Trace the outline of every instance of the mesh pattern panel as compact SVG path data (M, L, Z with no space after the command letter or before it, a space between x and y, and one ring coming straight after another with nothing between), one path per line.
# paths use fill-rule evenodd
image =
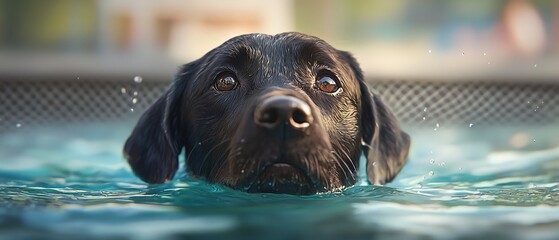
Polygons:
M455 124L542 124L559 122L559 83L486 83L482 82L448 83L392 81L377 81L370 85L375 93L379 93L401 122L413 126L430 126L434 123ZM145 82L138 84L131 81L0 81L0 131L14 130L20 124L24 126L46 125L54 123L81 123L120 120L135 118L160 96L168 86L169 82ZM136 103L132 103L134 98L138 99Z
M547 124L559 122L559 83L524 83L472 82L450 83L418 82L378 82L371 85L375 92L379 93L387 104L391 107L395 114L402 122L413 125L431 124L435 123L458 124L480 123L488 125L505 124Z
M22 126L29 126L46 125L56 123L76 123L99 122L135 118L163 93L169 83L153 82L147 82L139 84L121 81L0 81L0 131L4 131ZM132 101L136 98L135 103Z

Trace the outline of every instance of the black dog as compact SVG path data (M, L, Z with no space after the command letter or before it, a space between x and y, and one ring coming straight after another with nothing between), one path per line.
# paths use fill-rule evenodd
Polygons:
M309 194L337 190L356 183L357 169L360 156L364 152L368 159L367 168L368 180L374 184L383 184L392 180L406 162L410 143L409 136L400 129L393 115L377 96L369 92L358 64L349 53L336 50L321 39L298 33L285 33L276 35L252 34L234 37L201 58L182 67L165 94L144 113L124 146L124 153L136 175L148 183L162 183L172 179L178 167L178 155L185 148L187 170L193 176L244 191L298 194Z

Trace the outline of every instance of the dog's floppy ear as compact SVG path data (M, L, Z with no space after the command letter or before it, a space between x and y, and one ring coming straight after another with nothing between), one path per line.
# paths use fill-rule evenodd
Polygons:
M125 144L123 152L134 173L145 182L150 183L163 183L172 179L178 168L178 156L184 146L184 133L185 129L181 129L180 122L182 101L188 80L194 73L198 63L194 62L183 66L166 92L153 104L144 112Z
M402 131L394 115L378 96L370 92L366 84L361 70L355 59L348 53L344 53L345 58L349 63L355 76L359 82L361 97L361 117L360 122L362 134L362 139L365 145L364 152L367 159L367 174L369 182L376 185L382 185L393 180L393 179L403 167L407 160L410 144L410 138L408 134Z
M376 185L382 185L393 180L403 167L407 161L410 144L410 138L408 134L401 130L396 119L387 106L383 103L379 97L367 90L365 85L363 83L362 88L366 89L362 91L362 115L361 123L363 134L362 133L363 140L366 145L364 151L367 158L367 173L369 182ZM363 99L367 99L370 101L363 101Z

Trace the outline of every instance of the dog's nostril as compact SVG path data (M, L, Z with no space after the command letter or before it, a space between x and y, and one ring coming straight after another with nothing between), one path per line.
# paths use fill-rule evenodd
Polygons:
M308 118L307 114L306 114L301 110L300 109L296 109L292 114L292 120L296 123L301 124L306 123L308 122Z
M298 108L294 109L289 120L289 123L293 129L303 130L309 127L312 123L313 119L309 112L304 110L304 108Z
M259 122L264 123L268 123L272 124L277 122L279 117L278 114L278 112L274 109L267 109L262 113L260 117Z

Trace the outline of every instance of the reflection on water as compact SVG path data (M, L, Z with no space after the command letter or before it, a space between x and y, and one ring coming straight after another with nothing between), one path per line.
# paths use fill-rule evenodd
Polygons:
M310 196L297 196L243 193L190 178L184 174L184 165L174 181L161 185L148 186L134 176L121 156L121 146L133 124L116 124L110 127L99 125L65 127L35 130L22 127L4 135L0 142L0 238L98 238L159 239L163 237L280 239L287 238L391 238L415 239L419 238L490 237L506 239L555 239L559 232L559 148L550 148L544 135L553 129L546 128L534 132L542 141L532 142L521 151L514 151L492 143L507 131L495 129L489 133L476 125L460 129L443 126L411 132L414 142L410 161L395 181L384 188L361 184L341 192ZM490 133L494 137L482 137Z

